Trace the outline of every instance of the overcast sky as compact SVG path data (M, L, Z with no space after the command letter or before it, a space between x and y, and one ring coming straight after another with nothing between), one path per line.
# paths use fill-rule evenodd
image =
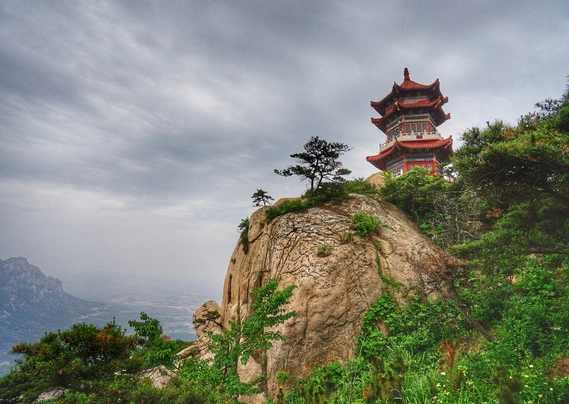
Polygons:
M453 117L438 128L443 136L453 135L457 148L464 130L499 118L512 123L545 98L559 98L565 90L569 71L569 4L568 0L372 1L46 1L4 0L0 2L0 259L23 255L49 275L65 279L77 272L102 270L177 277L185 282L205 282L221 289L231 253L238 239L237 224L254 211L250 196L260 187L276 198L300 195L307 187L296 178L279 178L272 170L294 163L290 157L313 135L354 147L341 159L354 178L369 176L376 171L364 158L377 152L385 137L369 120L376 114L368 102L381 100L403 77L403 69L408 66L412 80L428 85L439 77L443 94L450 98L444 109Z

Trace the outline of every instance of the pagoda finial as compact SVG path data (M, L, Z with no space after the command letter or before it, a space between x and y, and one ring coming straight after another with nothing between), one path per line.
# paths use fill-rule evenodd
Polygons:
M410 81L409 71L407 67L405 67L404 70L404 81Z

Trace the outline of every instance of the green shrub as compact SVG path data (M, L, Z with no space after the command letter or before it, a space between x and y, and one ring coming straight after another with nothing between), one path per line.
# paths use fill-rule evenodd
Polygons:
M242 219L239 225L238 224L238 229L240 233L240 241L243 247L243 249L246 255L248 252L249 246L248 233L250 224L248 216L247 218Z
M319 247L318 246L317 255L320 257L325 257L330 255L332 250L332 246L326 244Z
M240 233L240 238L241 242L248 242L249 221L249 217L242 219L238 226L238 230Z
M362 178L359 178L342 183L342 187L345 193L350 194L357 194L364 195L369 197L373 197L377 196L378 192L376 187Z
M354 225L354 229L356 234L361 237L368 237L372 233L376 231L380 223L379 219L375 216L367 214L363 212L360 212L353 215L350 222Z
M344 234L344 242L349 243L351 243L354 239L354 237L355 233L350 231L349 231Z
M303 200L299 199L294 199L292 200L285 200L280 203L276 206L273 206L268 209L266 215L269 222L276 218L276 217L281 216L287 213L299 211L306 209L309 206Z
M377 191L374 186L363 179L358 179L345 182L328 182L322 183L320 187L312 193L308 192L302 197L307 200L307 205L311 207L316 206L320 206L328 202L339 203L348 199L350 194L359 194L373 197L377 195Z

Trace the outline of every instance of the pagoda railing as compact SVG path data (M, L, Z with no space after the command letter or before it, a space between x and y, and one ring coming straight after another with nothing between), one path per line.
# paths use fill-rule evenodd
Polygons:
M443 139L441 135L437 132L416 132L409 134L401 134L391 139L390 141L380 144L380 153L385 150L389 148L394 144L396 140L403 141L409 141L431 139Z

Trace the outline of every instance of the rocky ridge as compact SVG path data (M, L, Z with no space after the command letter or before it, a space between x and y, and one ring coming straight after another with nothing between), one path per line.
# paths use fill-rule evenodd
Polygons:
M314 367L348 359L353 355L356 338L361 329L363 317L372 305L382 294L382 288L388 279L405 285L404 289L425 298L441 291L441 279L445 279L451 266L451 258L431 243L402 212L392 205L359 195L352 195L350 199L339 204L330 204L284 215L268 222L266 218L267 207L259 209L251 216L246 249L239 241L231 257L225 281L221 306L209 301L196 313L217 309L221 315L220 321L227 326L229 321L238 322L250 315L250 292L268 278L281 278L281 288L293 284L297 286L287 309L296 311L297 315L278 328L287 340L276 342L264 357L253 357L246 366L240 366L239 371L242 380L252 380L261 375L269 376L263 395L247 398L248 402L263 402L267 395L274 396L278 389L274 378L278 371L287 371L291 374L290 383L299 378L308 376ZM350 218L359 211L379 218L381 223L376 233L368 237L356 237ZM197 324L197 329L201 345L205 344L205 336ZM400 294L396 299L405 303Z
M14 359L8 353L11 347L21 341L31 342L40 338L45 332L68 328L72 323L76 322L101 305L97 303L89 302L75 297L65 292L59 279L47 276L37 267L29 263L25 257L15 257L0 261L0 375L8 371Z

